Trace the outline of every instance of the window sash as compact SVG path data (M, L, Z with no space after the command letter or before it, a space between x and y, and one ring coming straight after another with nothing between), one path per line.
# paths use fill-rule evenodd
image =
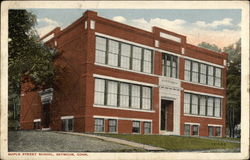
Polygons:
M107 105L113 106L117 106L117 95L118 87L118 83L114 81L107 81L108 86L107 89Z
M120 83L120 107L124 107L127 108L129 107L129 84L125 83Z
M144 122L144 134L150 134L151 132L151 122Z
M188 113L189 115L190 111L190 96L191 98L190 94L186 93L184 95L184 113Z
M136 108L139 109L140 107L141 98L139 97L141 96L140 93L140 86L136 85L130 85L132 86L132 90L131 93L132 91L131 98L131 106L132 108Z
M104 119L100 119L98 118L96 119L95 120L95 130L94 128L95 132L104 132Z
M190 125L188 124L184 124L184 135L190 136Z
M95 104L99 104L104 105L105 88L105 80L101 79L95 79L95 101L94 99Z
M116 132L117 130L117 120L113 119L110 119L109 122L109 132Z
M197 125L192 125L192 135L199 135L199 126Z
M132 124L132 132L135 133L140 133L140 122L138 121L133 121Z

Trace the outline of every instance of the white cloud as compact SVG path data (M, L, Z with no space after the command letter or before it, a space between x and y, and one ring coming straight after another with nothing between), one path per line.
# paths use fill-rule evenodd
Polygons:
M144 18L127 20L123 17L126 20L124 20L119 16L121 18L115 18L121 21L120 22L139 28L149 31L151 31L153 26L155 26L174 32L187 36L187 41L188 43L196 45L202 42L207 42L212 44L216 44L218 46L222 48L236 42L240 37L240 30L229 29L219 30L213 30L219 26L233 26L234 24L231 23L233 19L227 18L225 18L221 20L217 20L210 23L206 23L205 21L197 21L193 24L189 23L186 21L182 19L168 20L169 19L156 18L145 20ZM240 24L234 26L238 27L239 29Z
M112 18L114 19L113 20L118 22L125 23L126 22L126 18L125 18L121 16L116 16Z
M214 29L220 26L230 26L234 25L230 22L232 22L232 19L230 18L225 18L221 20L217 20L210 23L207 23L203 21L197 21L193 24L199 27L206 28L212 28Z
M41 38L43 36L55 28L61 25L60 24L60 23L56 21L45 17L46 18L37 19L38 23L45 23L45 25L46 26L37 28L38 33Z

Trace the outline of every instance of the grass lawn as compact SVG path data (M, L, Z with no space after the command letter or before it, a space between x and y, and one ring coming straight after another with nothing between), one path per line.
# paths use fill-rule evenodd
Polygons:
M170 151L183 151L188 150L186 151L197 150L220 149L228 149L239 148L241 144L237 143L225 142L219 140L205 139L206 138L192 137L173 136L157 135L145 135L125 134L101 134L99 135L105 136L123 139L126 140L135 142L149 145L164 148Z

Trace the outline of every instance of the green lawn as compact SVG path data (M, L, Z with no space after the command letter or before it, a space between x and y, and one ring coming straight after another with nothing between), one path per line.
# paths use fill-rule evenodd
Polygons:
M208 139L196 137L192 137L174 136L154 135L144 135L124 134L101 134L99 135L123 139L136 142L138 143L147 144L153 146L164 148L167 150L172 151L185 151L198 150L219 149L228 149L239 148L241 144L237 143L223 142L224 141Z

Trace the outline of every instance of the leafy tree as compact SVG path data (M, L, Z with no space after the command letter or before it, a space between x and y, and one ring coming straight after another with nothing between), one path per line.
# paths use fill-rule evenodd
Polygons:
M227 100L228 98L227 105L228 109L227 107L228 112L227 117L227 121L231 137L234 136L234 129L237 124L240 124L241 114L241 39L239 39L236 43L224 48L224 52L228 53L228 58L227 87Z
M53 58L57 52L55 50L46 46L41 42L39 42L39 37L35 29L35 25L37 24L36 17L34 14L25 10L9 10L9 58L8 64L9 70L9 91L10 91L19 95L20 94L21 84L24 77L28 77L35 85L37 87L43 87L52 85L55 69L53 66Z
M206 42L201 42L203 43L198 44L198 46L203 48L211 50L217 52L221 52L221 49L217 46L214 44L210 44Z
M37 24L36 17L34 14L25 10L9 10L9 34L8 51L9 49L8 58L8 66L9 96L9 101L11 106L9 106L9 111L10 115L18 115L18 110L16 114L13 109L20 104L18 102L21 90L21 84L27 79L34 84L34 89L50 87L53 83L53 79L55 78L55 69L53 64L53 60L57 52L53 49L46 46L41 42L39 41L39 37L35 29L35 25ZM15 120L16 118L11 117ZM11 123L11 121L8 122Z

